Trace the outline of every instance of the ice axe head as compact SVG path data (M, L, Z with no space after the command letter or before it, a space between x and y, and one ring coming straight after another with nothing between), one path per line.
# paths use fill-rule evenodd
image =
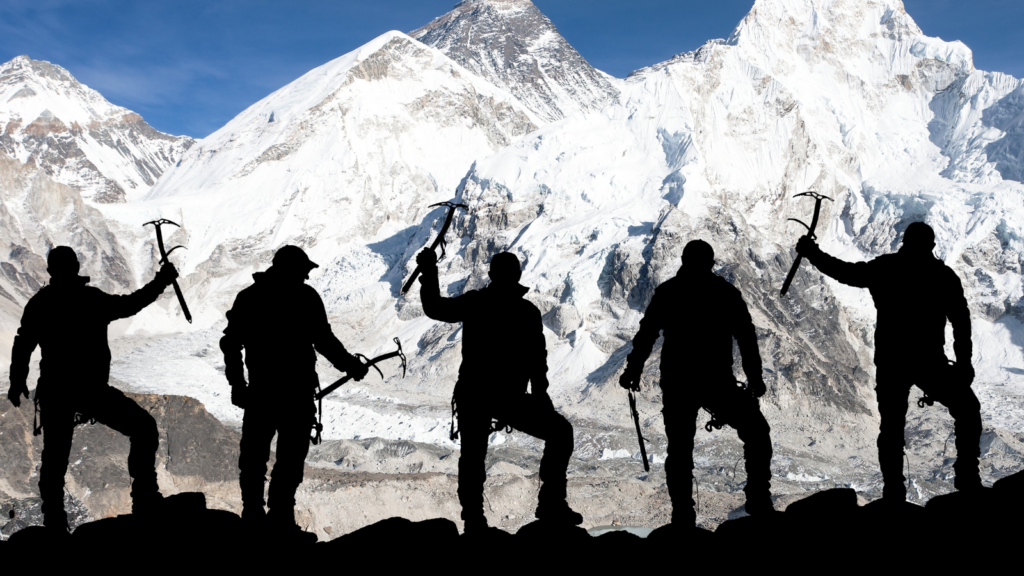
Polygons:
M446 219L446 224L444 230L445 232L453 217L456 208L462 208L468 210L468 206L464 204L447 201L446 202L436 203L427 207L447 207L449 210ZM446 254L446 242L442 233L439 239L440 239L439 245L442 251L439 260L443 259Z
M806 191L808 192L801 193L794 196L794 198L805 196L808 196L814 198L819 201L824 199L831 200L832 199L814 191Z
M167 224L173 225L180 228L180 225L167 219L160 219L148 222L142 226L155 225L157 234L158 246L161 253L161 259L160 264L165 264L169 255L175 250L179 248L184 248L184 246L179 245L174 247L169 250L164 249L161 226Z
M830 197L825 196L814 191L808 191L794 196L796 198L803 196L812 197L816 201L812 223L809 225L798 219L794 218L789 218L788 221L794 221L804 226L808 230L808 234L812 239L816 238L814 231L816 226L822 200L826 200L833 201Z
M445 201L447 202L442 202L430 205L427 207L446 207L451 209L460 208L467 209L468 211L468 206L464 204L449 201Z
M401 359L403 372L403 379L406 375L407 363L407 359L403 351L399 338L395 337L393 340L397 347L397 353L399 358Z

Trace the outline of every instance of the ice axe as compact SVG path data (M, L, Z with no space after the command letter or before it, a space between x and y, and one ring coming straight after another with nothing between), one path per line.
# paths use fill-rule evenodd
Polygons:
M345 375L323 390L319 390L315 395L315 399L318 405L317 417L313 424L313 435L310 439L313 444L318 446L322 441L322 403L322 399L351 380L353 376ZM375 365L384 360L396 357L402 358L403 379L406 373L407 361L399 339L396 336L393 340L397 347L396 351L381 355L371 359L357 353L355 356L365 361L364 365L375 369L383 377L382 371Z
M396 357L401 358L403 373L403 379L406 373L407 363L407 359L404 353L400 341L397 337L392 340L397 345L397 350L370 359L360 354L356 354L357 357L365 360L364 365L376 369L383 379L383 374L376 365L381 361ZM344 376L326 388L316 394L315 399L319 401L351 380L351 376Z
M812 239L816 239L815 231L819 218L822 200L828 200L832 201L832 199L813 191L807 191L793 197L809 196L815 199L815 205L812 220L810 226L798 219L790 218L788 220L794 221L802 225L808 229L807 236ZM803 256L798 254L791 267L788 273L781 290L781 295L786 295L797 271L802 261Z
M638 411L636 405L636 401L633 390L629 390L628 395L630 410L636 429L645 472L650 472L650 466L648 460L645 444L646 439L642 435L642 431Z
M180 225L167 219L158 219L144 224L143 226L155 225L158 246L161 256L160 265L168 264L168 256L176 249L185 247L180 245L173 247L170 251L166 250L163 242L161 226L165 224L173 225L180 228ZM187 322L192 323L192 318L180 288L176 280L172 280L172 284L179 303Z
M468 206L464 204L449 202L436 203L428 207L436 207L443 206L448 208L446 219L438 235L430 246L430 250L435 250L439 245L442 251L440 259L443 259L445 255L445 246L447 243L444 238L451 225L456 208L462 208L468 210ZM405 284L402 289L402 295L407 292L421 273L420 267L417 266L410 278Z

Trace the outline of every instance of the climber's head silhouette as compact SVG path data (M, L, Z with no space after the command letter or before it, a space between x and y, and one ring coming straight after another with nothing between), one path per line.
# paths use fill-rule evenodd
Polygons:
M273 267L278 274L285 278L302 281L308 279L308 275L311 270L320 266L311 261L306 254L299 246L287 245L279 249L275 254L272 261Z
M522 275L521 264L518 258L513 254L509 252L501 252L492 257L489 270L489 276L493 283L517 283L520 279Z
M922 222L914 222L908 226L903 235L903 240L899 251L903 253L916 254L922 255L926 254L930 255L935 246L935 235L933 229L928 225Z
M712 247L706 242L702 240L693 240L686 245L683 251L682 260L684 268L689 271L710 271L714 264L714 252Z
M58 246L51 249L47 257L47 271L53 279L57 279L77 276L80 269L80 265L76 254L73 249L67 246Z

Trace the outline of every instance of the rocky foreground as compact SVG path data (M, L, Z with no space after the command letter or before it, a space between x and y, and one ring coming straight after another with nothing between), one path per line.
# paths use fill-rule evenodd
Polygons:
M891 505L880 500L860 507L854 489L824 490L790 505L786 511L725 521L715 532L666 524L643 539L626 531L609 531L593 538L585 529L533 522L513 534L494 527L484 532L461 535L455 523L443 517L416 522L400 517L389 518L326 542L303 542L249 526L231 512L207 509L202 493L182 493L168 498L165 515L144 519L126 515L85 523L70 536L55 537L39 526L22 529L0 545L3 558L35 557L49 565L80 565L83 558L101 556L126 568L150 569L156 555L170 563L202 561L204 567L221 564L265 569L318 569L373 562L399 569L502 568L496 561L516 549L525 553L514 563L525 568L543 568L566 564L578 568L607 570L610 564L632 564L638 569L707 566L753 567L784 558L797 566L809 560L856 562L875 567L916 566L950 568L1009 550L1021 539L1021 528L1011 520L1024 511L1024 473L1020 473L974 495L955 493L933 498L924 508L910 503ZM848 555L853 545L863 553L855 558Z
M462 531L457 493L457 448L379 438L328 441L310 451L304 480L297 495L296 519L301 527L325 542L366 529L390 518L401 517L417 523L440 518ZM201 493L209 513L236 515L241 511L237 465L240 434L208 413L201 402L182 396L131 394L156 420L161 439L157 454L158 480L162 494ZM583 528L617 525L657 528L669 523L671 512L663 464L655 463L647 475L638 461L630 459L601 459L579 447L569 469L569 504L584 515ZM128 439L102 425L82 425L76 431L66 481L65 507L74 530L130 513L130 480L126 468ZM0 402L0 541L42 523L37 487L42 438L32 435L32 404L14 408L4 397ZM543 444L521 443L513 436L489 449L485 490L487 522L506 533L517 533L533 523L533 512L540 483L536 473ZM698 505L698 527L712 532L744 515L742 489L745 477L739 444L724 440L696 445L698 483L694 490ZM773 464L772 490L776 509L787 514L817 495L834 483L791 480ZM1016 450L1006 445L1003 453L986 448L983 469L997 465L1009 471L993 478L998 510L1008 510L1014 471L1020 469ZM913 467L908 498L934 506L953 496L921 493L920 474ZM858 482L851 506L866 510L877 507L877 490ZM992 532L1006 516L995 515L976 525ZM586 422L576 421L577 435L587 436ZM790 457L779 452L777 460L782 464ZM956 459L946 458L944 468Z

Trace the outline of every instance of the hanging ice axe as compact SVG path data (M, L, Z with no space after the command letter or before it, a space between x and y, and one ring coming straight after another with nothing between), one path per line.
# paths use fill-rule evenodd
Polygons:
M804 195L815 199L815 206L810 226L800 220L793 218L787 219L796 222L808 229L807 235L813 240L816 239L815 231L819 218L822 200L828 200L832 201L832 199L814 191L810 191L795 195L795 199ZM781 290L781 295L786 295L797 271L802 261L803 256L798 254L791 267L788 273Z
M430 250L436 250L439 245L442 251L439 260L444 258L446 242L445 237L451 225L456 208L462 208L468 210L468 206L464 204L449 202L443 202L428 206L435 207L443 206L448 208L446 219L438 235L430 246ZM421 273L420 267L418 265L409 280L404 285L402 289L402 295L407 292Z
M322 441L322 399L351 380L353 376L345 375L326 388L316 393L315 398L318 404L318 411L317 418L313 425L314 434L310 439L315 446ZM395 357L399 357L402 361L403 379L406 373L407 363L407 359L404 353L399 339L396 336L393 340L397 347L396 351L381 355L374 358L370 359L361 354L355 354L355 356L365 361L363 365L374 368L382 377L384 376L376 364L382 361Z
M165 219L158 219L144 224L144 227L150 225L155 225L158 246L161 256L160 265L168 264L168 256L176 249L185 247L180 245L174 247L169 251L165 249L162 234L161 226L167 224L173 225L180 228L178 224L172 221ZM172 280L172 284L179 303L187 322L192 323L192 318L180 288L176 280Z
M646 439L642 436L642 432L639 418L639 414L636 405L636 401L633 390L629 390L628 395L631 413L636 429L645 472L649 472L650 470L645 444Z

